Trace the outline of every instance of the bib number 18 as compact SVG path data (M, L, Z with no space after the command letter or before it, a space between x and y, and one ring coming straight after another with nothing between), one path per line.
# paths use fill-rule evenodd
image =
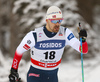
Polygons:
M51 60L55 58L55 53L57 52L53 51L49 52L48 51L44 53L45 55L45 59L51 59Z

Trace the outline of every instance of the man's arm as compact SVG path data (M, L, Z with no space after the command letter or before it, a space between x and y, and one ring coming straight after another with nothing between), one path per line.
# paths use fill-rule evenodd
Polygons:
M18 67L23 54L25 52L32 48L35 44L35 42L33 34L35 32L32 31L28 33L23 39L17 48L15 52L15 55L14 56L12 65L11 70L9 77L10 82L16 81L19 77L18 74Z
M85 29L81 29L79 32L79 39L81 36L82 40L82 53L87 53L88 51L88 45L86 41L87 35L87 33ZM79 49L81 53L81 45L79 48Z
M81 48L80 41L76 38L72 32L73 31L70 31L67 27L66 32L66 45L69 45L73 48L79 52L81 52ZM83 40L82 45L82 49L84 54L86 54L88 51L88 45L86 41L87 40ZM81 34L84 34L81 32L80 30Z
M12 65L12 68L17 69L18 69L18 66L24 52L25 52L32 48L35 44L34 35L33 37L33 32L32 31L28 33L23 39L17 48L15 53Z

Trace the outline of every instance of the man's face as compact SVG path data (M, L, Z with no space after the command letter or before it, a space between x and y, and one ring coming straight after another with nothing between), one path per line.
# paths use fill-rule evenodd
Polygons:
M56 18L58 19L49 19L45 20L47 21L47 26L46 26L48 31L56 33L58 32L61 24L60 20L61 21L62 21L61 18Z

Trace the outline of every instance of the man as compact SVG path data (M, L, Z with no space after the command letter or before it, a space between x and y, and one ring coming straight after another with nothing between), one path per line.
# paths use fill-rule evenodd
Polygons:
M80 46L80 42L73 34L69 29L64 27L60 26L62 21L63 21L62 12L59 8L55 6L51 6L47 11L46 16L46 26L41 27L36 29L35 30L30 32L24 37L22 41L17 48L15 54L12 65L11 70L11 72L9 76L9 80L10 82L14 82L19 79L18 72L18 66L24 52L30 50L31 50L31 65L29 70L27 74L27 82L58 82L57 71L58 73L58 68L61 62L62 55L64 50L64 47L67 45L69 45L73 48L79 52L81 51ZM79 37L82 37L82 41L83 45L82 44L83 49L83 53L87 53L88 51L88 46L86 40L87 35L86 30L80 30L79 35Z

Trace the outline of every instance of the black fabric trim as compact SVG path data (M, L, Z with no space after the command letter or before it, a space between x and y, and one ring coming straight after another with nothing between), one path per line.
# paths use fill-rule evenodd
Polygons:
M52 37L56 35L58 33L51 32L46 29L46 26L44 26L43 30L47 37L51 38Z
M34 33L33 34L35 40L35 44L37 41L37 35L38 34Z

